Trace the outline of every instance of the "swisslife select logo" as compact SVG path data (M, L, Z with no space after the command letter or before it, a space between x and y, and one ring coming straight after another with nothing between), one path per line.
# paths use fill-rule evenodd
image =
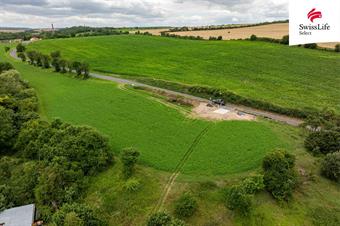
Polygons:
M311 43L330 42L340 42L340 0L290 0L290 12L289 27L290 45L294 45Z
M322 12L320 11L316 11L316 8L314 8L308 12L307 17L312 24L300 24L299 27L300 30L299 34L302 35L312 35L312 32L315 31L326 30L330 30L331 28L331 27L328 23L320 24L321 23L316 24L315 25L314 20L323 18L322 17Z
M322 18L322 12L320 11L316 11L316 8L313 8L307 15L308 19L313 23L315 19Z

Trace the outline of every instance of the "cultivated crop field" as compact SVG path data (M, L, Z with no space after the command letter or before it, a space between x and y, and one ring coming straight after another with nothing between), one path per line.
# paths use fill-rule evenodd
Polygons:
M33 43L28 47L31 49L37 49L48 54L54 50L60 50L65 57L73 60L77 59L89 62L93 70L110 73L160 79L188 84L205 85L224 89L249 98L266 101L280 106L299 109L331 107L340 112L340 105L338 101L340 97L340 55L332 52L319 51L262 42L240 41L208 41L186 40L158 37L126 35L114 36L50 40Z
M241 39L245 39L249 38L253 34L259 37L267 37L277 39L281 39L283 36L288 34L288 23L278 23L274 24L263 25L250 27L237 28L229 29L207 30L188 31L174 32L170 32L170 34L174 34L184 36L200 36L207 39L212 36L216 37L218 36L222 36L224 40Z
M172 172L180 160L202 130L209 127L208 132L197 145L182 172L191 175L218 175L238 173L259 167L262 159L265 154L277 148L289 148L270 127L264 123L240 121L222 122L217 123L193 119L189 118L179 111L151 98L146 94L135 90L118 87L115 83L91 79L87 81L80 81L66 76L35 68L26 64L16 63L15 66L38 92L41 105L41 112L47 119L60 118L66 121L81 125L85 124L96 128L108 136L115 151L119 152L122 148L134 147L141 151L141 163L162 170Z

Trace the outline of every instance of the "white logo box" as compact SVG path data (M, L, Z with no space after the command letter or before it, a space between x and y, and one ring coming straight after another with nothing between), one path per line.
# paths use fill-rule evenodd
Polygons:
M340 0L290 0L289 13L289 33L290 45L295 45L312 43L333 42L340 42Z

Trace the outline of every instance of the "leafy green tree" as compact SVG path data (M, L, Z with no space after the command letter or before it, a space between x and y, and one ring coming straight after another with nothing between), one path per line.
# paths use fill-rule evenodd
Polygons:
M295 187L297 183L297 175L294 168L295 164L295 156L291 155L284 151L279 150L271 153L266 156L263 160L262 167L264 171L264 180L265 188L272 194L274 198L280 201L288 201L291 197Z
M4 48L6 53L7 52L10 50L10 47L6 46Z
M190 194L184 194L180 196L180 197L175 203L175 215L178 217L185 218L190 217L197 211L198 207L198 205L196 199Z
M7 62L0 62L0 74L4 72L10 70L15 68L9 63Z
M50 68L50 64L52 64L50 62L51 60L49 56L47 55L41 55L42 63L43 67L46 68Z
M253 34L253 35L250 36L250 40L252 41L256 41L257 40L257 36Z
M17 133L17 130L14 122L15 118L15 114L14 113L11 109L7 109L1 106L0 107L0 153L4 152L8 149L11 149L13 144L15 140L14 139Z
M61 71L61 67L60 63L61 59L59 58L61 58L61 54L60 51L55 51L50 53L51 59L52 57L51 63L55 70L55 72L59 72Z
M337 182L340 183L340 151L338 151L333 153L327 154L322 163L321 169L322 175L329 179Z
M263 175L256 175L254 176L248 177L242 181L241 185L243 189L244 189L247 194L254 194L264 189L264 182Z
M65 220L71 220L68 218L70 218L69 214L72 213L71 219L78 223L78 225L80 221L85 226L103 226L107 224L104 222L94 214L93 210L88 206L84 204L73 203L71 204L65 204L54 214L52 218L52 222L56 225L65 225L65 223L70 223Z
M81 66L81 70L83 74L83 75L82 79L86 79L89 78L89 64L87 63L82 63Z
M35 196L38 203L42 205L52 205L56 210L62 204L66 202L72 202L79 194L82 188L81 178L83 177L83 173L80 168L78 164L73 162L69 162L66 158L60 157L55 157L52 161L44 170L39 178L38 183L35 189Z
M240 186L234 186L226 190L226 206L230 209L235 211L241 214L242 215L247 215L250 213L252 205L252 196L249 194L247 194L244 188Z
M282 37L281 44L288 45L289 43L289 35L286 35Z
M340 150L340 128L333 128L335 129L325 130L315 131L310 133L305 140L305 145L306 149L316 154L326 154L334 152Z
M35 51L28 51L27 54L27 56L30 62L30 64L35 65L36 56L37 52Z
M59 62L60 70L61 73L66 73L67 71L67 66L68 68L67 61L63 59L62 58Z
M121 160L123 164L123 175L126 177L124 178L128 178L132 176L134 172L135 164L137 163L140 153L136 150L130 148L128 149L124 149L121 156Z
M172 221L172 217L166 213L162 212L157 212L159 213L152 214L149 218L147 222L147 226L166 226L170 225Z
M97 131L89 127L83 126L73 126L67 123L63 123L59 120L55 120L51 124L40 120L35 121L31 121L22 128L19 134L15 147L25 156L32 159L38 159L47 161L51 161L55 156L64 157L71 162L78 162L85 175L94 174L106 168L113 160L113 158L107 138L103 136Z
M26 55L22 52L18 52L17 55L24 63L26 60Z
M74 61L73 63L72 61L72 65L73 71L74 69L78 78L82 73L82 64L80 62L76 61Z
M7 185L11 188L11 192L13 196L12 202L17 206L23 205L31 203L34 203L35 199L34 198L34 189L38 180L40 167L36 162L24 162L13 169L11 173L11 178L8 184Z
M42 67L43 65L43 54L39 52L36 52L35 57L35 62L36 64L35 65L39 67Z
M60 62L61 61L60 58L52 58L52 59L51 63L54 68L55 72L60 72L61 71L61 67Z
M337 44L335 47L335 52L340 52L340 44Z
M19 52L25 52L26 48L22 43L19 43L16 47L16 51Z

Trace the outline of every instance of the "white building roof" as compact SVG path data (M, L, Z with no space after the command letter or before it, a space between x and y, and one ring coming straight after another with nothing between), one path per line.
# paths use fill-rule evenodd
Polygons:
M31 205L27 205L13 208L5 210L0 213L0 225L2 224L5 226L32 226L33 222L34 222L35 212L35 205L33 204L29 204Z

